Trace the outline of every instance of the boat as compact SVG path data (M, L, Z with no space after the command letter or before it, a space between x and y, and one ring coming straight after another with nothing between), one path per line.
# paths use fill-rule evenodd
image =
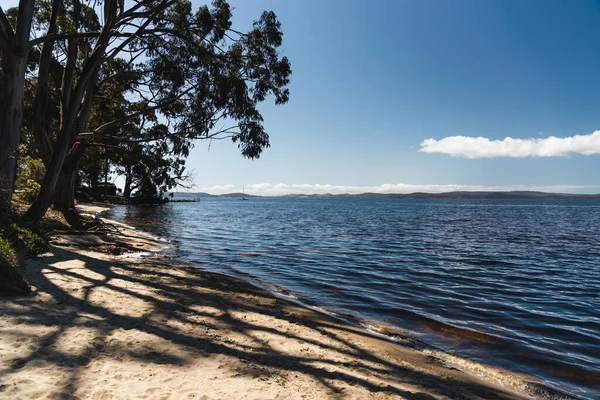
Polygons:
M242 196L242 197L238 199L241 200L247 200L249 199L245 197L245 194L244 187L243 185Z

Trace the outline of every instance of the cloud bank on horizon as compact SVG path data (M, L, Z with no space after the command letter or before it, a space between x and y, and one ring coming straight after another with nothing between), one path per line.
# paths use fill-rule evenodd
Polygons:
M489 158L510 157L514 158L531 157L549 157L566 156L572 154L578 154L587 155L600 154L600 131L595 131L590 135L578 135L561 138L552 136L545 138L536 138L518 139L507 137L502 140L492 140L482 137L451 136L438 140L431 138L422 140L420 152L447 154L456 157L473 158Z
M290 194L357 194L369 192L374 193L408 193L421 192L436 193L456 191L537 191L561 193L596 193L600 192L600 186L555 185L541 186L512 185L500 186L468 185L422 185L397 183L399 184L385 184L377 186L353 186L322 184L309 184L260 183L256 184L245 185L245 194L268 196L276 196ZM193 190L213 194L222 194L234 192L241 192L241 188L232 184L219 185Z

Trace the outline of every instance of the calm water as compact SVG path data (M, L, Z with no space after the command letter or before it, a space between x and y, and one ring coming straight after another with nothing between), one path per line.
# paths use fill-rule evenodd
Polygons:
M116 207L111 216L169 238L177 245L178 254L208 269L279 285L312 303L374 323L392 326L418 334L424 340L456 353L490 364L536 376L564 390L590 398L600 398L600 202L589 200L536 200L324 199L263 199L240 201L236 199L204 199L197 203L177 203L156 208Z

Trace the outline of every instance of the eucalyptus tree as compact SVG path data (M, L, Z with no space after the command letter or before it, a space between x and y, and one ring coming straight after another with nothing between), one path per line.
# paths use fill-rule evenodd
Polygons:
M14 187L16 161L23 122L23 111L27 100L31 106L29 117L31 124L27 133L35 140L37 153L48 167L53 148L49 140L43 142L38 140L44 138L49 139L51 135L48 130L52 124L52 117L47 115L52 100L48 94L49 86L48 77L57 71L55 67L62 69L53 56L55 41L68 39L70 43L86 36L98 36L97 32L78 33L74 28L63 0L53 0L49 3L45 0L20 0L18 7L9 9L5 12L0 7L0 105L0 141L2 145L0 149L0 211L8 211ZM71 63L70 67L65 69L65 73L60 73L63 83L72 82L73 74L69 75L76 67ZM35 98L25 99L24 87L26 83L34 87ZM71 7L76 14L80 14L81 7L79 2L75 0ZM67 89L61 92L62 98L61 107L68 101ZM38 73L37 78L26 74L37 69ZM41 34L40 26L47 25L47 31ZM70 46L71 60L73 60L74 47ZM40 58L32 63L32 57ZM79 18L74 16L75 25ZM45 131L43 135L39 131Z
M16 177L16 166L23 112L23 103L25 76L30 46L29 38L34 9L34 0L20 0L18 9L15 13L12 25L4 11L0 7L0 213L9 210Z
M157 188L156 197L162 197L167 191L177 187L190 187L189 180L191 174L186 171L185 162L187 153L177 149L177 142L173 142L170 135L156 140L148 140L148 138L167 131L167 127L163 125L154 125L153 129L155 133L145 133L144 139L134 139L119 143L120 152L116 151L112 160L113 171L116 175L124 178L123 196L129 198L145 184L147 187L150 183Z
M289 96L288 84L291 71L289 61L278 53L283 40L280 24L273 12L264 12L247 33L232 29L231 8L226 1L216 0L211 7L203 6L193 12L191 2L184 0L138 0L127 4L114 0L104 1L102 15L96 30L88 20L95 9L90 5L84 7L79 0L74 0L73 5L51 6L58 16L70 14L72 23L62 28L59 23L51 33L51 17L48 21L48 35L54 37L62 50L63 76L61 90L60 125L47 162L47 171L39 195L26 214L32 221L41 218L54 198L54 191L60 181L60 193L72 196L82 145L98 141L128 143L136 142L158 147L177 157L186 157L194 139L230 139L237 144L243 156L256 159L270 143L258 105L272 95L277 105L287 103ZM113 81L119 81L129 104L127 114L108 121L93 121L90 117L99 92ZM111 129L135 120L136 134L120 129L117 135ZM39 144L51 143L46 129L35 129ZM108 73L102 67L113 62L121 63L120 68ZM73 201L58 201L59 208L70 207Z

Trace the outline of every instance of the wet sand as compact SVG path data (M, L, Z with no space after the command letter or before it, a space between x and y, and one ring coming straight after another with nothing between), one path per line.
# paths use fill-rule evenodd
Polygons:
M47 255L26 263L26 275L35 292L30 298L0 298L0 398L23 399L49 398L58 399L186 399L478 399L516 399L526 397L517 390L527 390L529 396L544 398L544 394L528 389L525 380L429 349L405 346L325 314L277 297L266 291L236 278L174 264L170 259L126 257L133 252L157 250L163 244L120 224L108 224L108 231L55 234ZM86 206L81 209L92 214L102 211L102 207Z

